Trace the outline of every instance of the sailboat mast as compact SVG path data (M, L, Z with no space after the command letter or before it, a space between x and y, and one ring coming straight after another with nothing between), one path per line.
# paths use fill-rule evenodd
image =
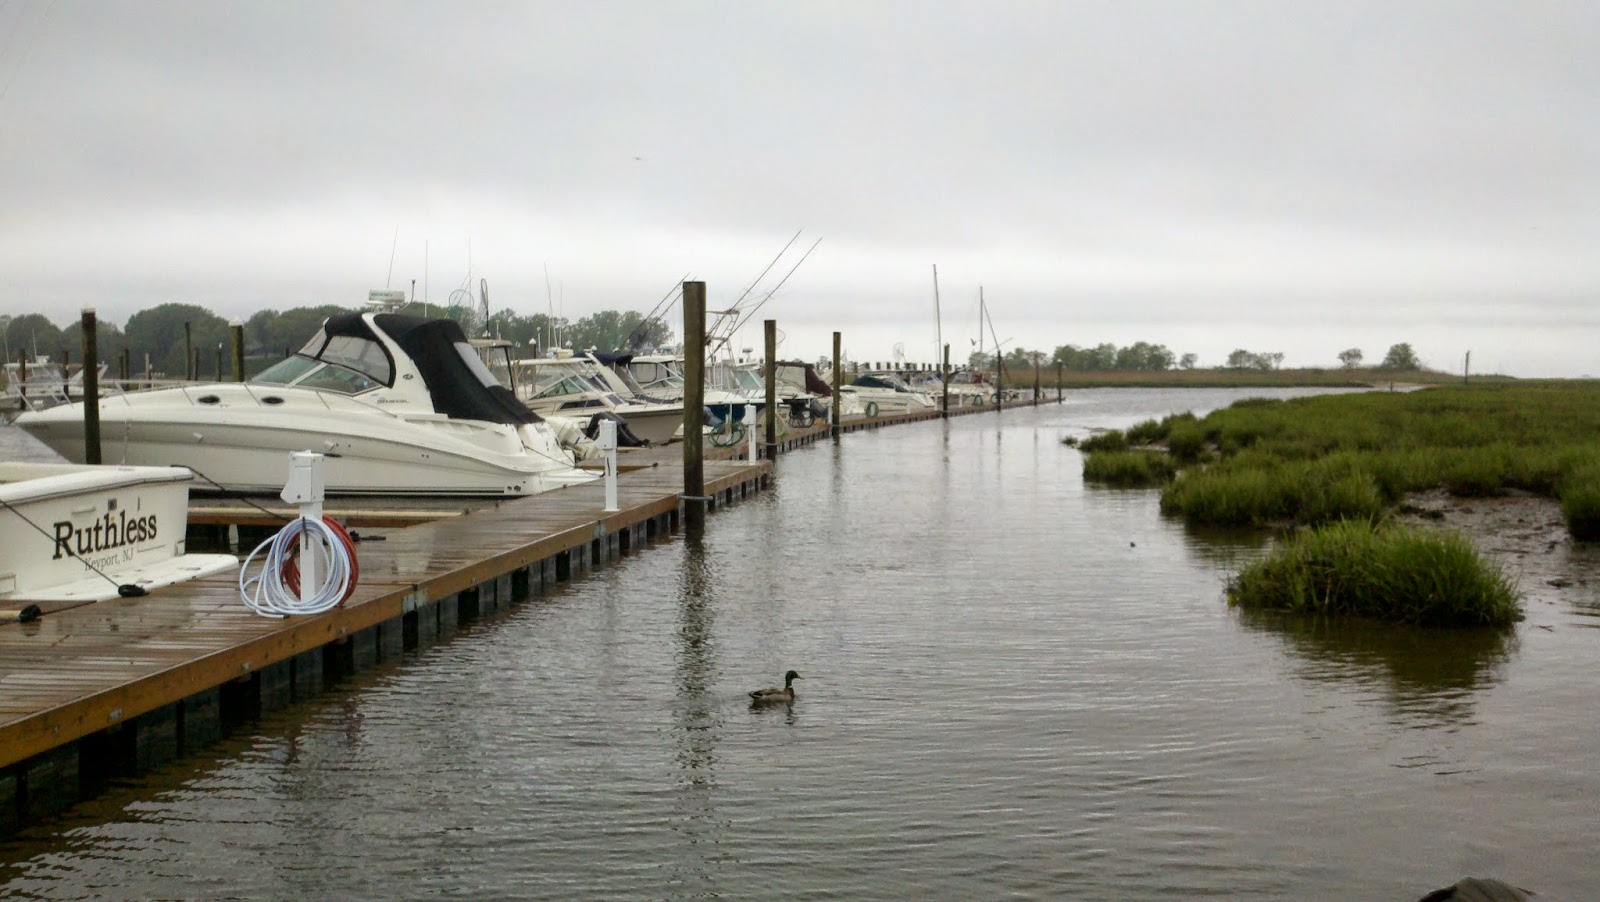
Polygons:
M932 268L936 316L936 334L935 361L939 361L943 345L942 338L942 316L940 310L940 301L937 276L937 265L933 263ZM942 373L942 364L940 366Z

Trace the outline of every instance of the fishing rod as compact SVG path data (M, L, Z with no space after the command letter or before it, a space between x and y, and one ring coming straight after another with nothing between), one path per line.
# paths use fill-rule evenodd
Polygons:
M650 323L665 316L676 302L682 291L682 284L689 278L690 273L686 272L640 322L622 343L620 349L625 350L632 349L634 341Z
M741 319L737 320L734 326L722 340L718 348L712 348L713 352L726 344L733 334L747 322L763 305L769 301L820 244L823 239L819 237L777 284L753 307Z

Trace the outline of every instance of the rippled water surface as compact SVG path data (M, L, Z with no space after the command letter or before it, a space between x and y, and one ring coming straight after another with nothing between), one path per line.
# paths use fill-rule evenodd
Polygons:
M1595 898L1600 707L1593 684L1596 632L1581 603L1538 605L1514 633L1432 633L1293 622L1230 612L1221 595L1228 574L1266 549L1263 535L1199 535L1159 516L1156 493L1085 488L1079 454L1059 439L1179 410L1222 407L1243 391L1078 391L1065 404L854 434L782 457L773 490L713 514L703 540L673 538L384 668L364 673L156 774L127 783L0 848L0 890L21 897L205 898L902 899L1202 897L1411 899L1468 875L1496 876L1555 898ZM745 692L777 682L789 667L803 674L793 706L752 711Z

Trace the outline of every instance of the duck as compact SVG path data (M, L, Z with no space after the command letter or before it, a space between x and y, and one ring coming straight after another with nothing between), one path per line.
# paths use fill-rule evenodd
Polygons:
M788 670L785 675L785 684L783 688L771 687L756 690L749 693L754 703L775 702L789 703L794 700L795 694L792 684L795 679L799 679L800 675L795 670Z

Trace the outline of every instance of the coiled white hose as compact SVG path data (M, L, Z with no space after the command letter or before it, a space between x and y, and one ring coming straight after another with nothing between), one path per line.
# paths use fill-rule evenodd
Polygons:
M291 522L271 538L261 544L246 558L239 575L240 594L245 605L261 615L281 618L294 615L323 613L338 605L353 587L356 572L353 548L341 529L322 520L313 520L302 517ZM311 539L312 550L326 566L316 589L304 602L299 592L290 582L290 573L299 574L293 558L298 553L301 533L308 531ZM265 552L260 572L247 578L252 565Z

